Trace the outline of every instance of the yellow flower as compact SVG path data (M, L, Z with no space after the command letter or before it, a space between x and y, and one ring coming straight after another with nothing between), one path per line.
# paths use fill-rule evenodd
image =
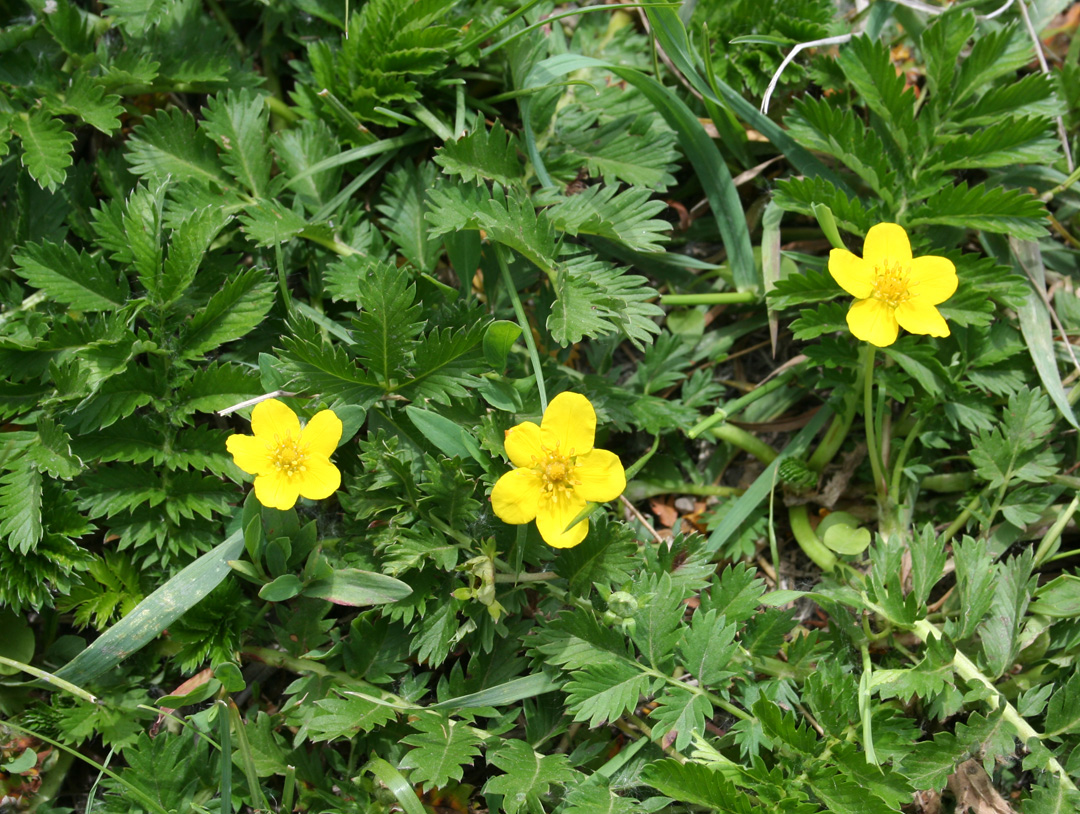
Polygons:
M556 548L567 548L581 543L588 531L588 519L584 520L565 531L567 526L585 507L588 501L605 502L617 498L626 487L625 471L618 457L612 452L593 448L596 424L595 412L589 400L581 395L567 392L558 395L550 402L539 426L531 422L522 423L506 432L505 451L516 469L504 474L496 483L491 495L493 510L498 517L510 524L525 524L535 519L540 533L546 543Z
M847 292L856 298L847 315L847 323L853 335L878 347L890 346L896 340L899 326L912 333L942 337L950 335L949 327L935 306L944 302L956 291L958 280L954 264L946 258L933 255L913 258L908 237L904 229L894 223L880 223L870 229L865 239L862 259L846 249L834 249L830 252L828 269L835 281Z
M292 508L299 496L311 499L323 499L332 494L340 485L340 472L329 460L342 435L342 423L332 410L319 411L302 430L295 412L274 398L256 404L252 412L251 421L253 436L234 434L227 439L226 445L237 466L246 472L257 476L254 483L255 495L264 506L285 510Z

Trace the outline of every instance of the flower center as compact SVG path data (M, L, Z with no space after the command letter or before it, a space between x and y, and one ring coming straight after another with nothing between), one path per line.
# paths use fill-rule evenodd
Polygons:
M308 448L306 444L302 445L298 439L293 439L291 435L286 435L283 440L277 435L268 448L269 460L280 475L291 478L306 472L306 460L308 453Z
M875 266L875 276L871 296L891 308L895 308L908 300L910 296L908 275L910 270L898 261L885 260L879 265Z
M580 481L573 479L576 459L571 448L569 455L563 455L557 443L554 449L541 445L542 457L533 459L534 463L533 468L542 478L545 491L556 497L569 490Z

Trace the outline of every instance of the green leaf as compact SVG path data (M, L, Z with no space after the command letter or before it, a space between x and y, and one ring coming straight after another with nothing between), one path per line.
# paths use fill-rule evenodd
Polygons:
M416 289L407 270L399 269L388 263L380 263L370 267L366 275L357 281L357 290L362 309L361 313L354 321L354 350L388 391L400 378L422 324L419 320L421 309L415 302Z
M335 604L356 607L395 602L412 594L412 588L405 583L383 574L352 568L335 569L331 576L314 580L308 583L302 591L304 596L327 600Z
M75 115L104 134L109 136L120 127L119 115L123 112L120 97L114 94L106 94L105 90L96 79L83 71L79 71L75 75L64 95L64 105L53 108L53 112Z
M755 810L751 797L738 789L717 770L695 762L679 763L673 760L659 760L646 764L641 777L645 782L665 795L680 802L730 814L752 814Z
M671 136L658 134L646 118L628 114L606 122L597 127L576 127L573 121L557 121L557 132L561 141L556 157L558 163L576 167L584 166L590 176L602 178L607 185L616 186L619 182L656 191L666 190L676 181L671 173L675 157Z
M1029 276L1029 286L1022 304L1016 308L1025 342L1044 386L1061 413L1072 426L1080 428L1069 398L1065 391L1056 363L1054 336L1051 326L1049 310L1043 296L1046 289L1045 269L1038 244L1033 241L1020 241L1012 237L1010 244L1014 260Z
M741 562L733 566L726 566L718 579L714 581L707 595L703 597L697 613L706 613L714 611L729 622L740 623L750 619L755 613L765 589L765 581L757 576L756 570Z
M969 188L966 181L955 185L948 185L932 195L923 203L915 207L907 222L908 227L935 224L1007 234L1023 240L1035 240L1046 234L1046 212L1043 203L1026 191L982 184Z
M579 194L559 199L546 213L556 229L572 235L588 234L612 239L631 249L644 252L660 252L672 226L667 222L652 217L667 208L665 202L654 200L648 189L632 188L619 192L616 186L590 186Z
M397 392L412 400L429 399L447 405L453 404L455 399L463 399L469 396L469 390L478 387L482 381L475 375L486 371L479 349L485 326L484 321L478 321L468 327L455 331L450 328L435 330L423 339L414 354L414 365L418 373L397 388Z
M118 281L117 276L103 257L78 252L69 244L29 243L14 257L18 273L30 284L44 291L51 297L76 310L85 311L112 311L123 305L128 295L126 281L122 278Z
M606 722L612 722L635 709L641 696L654 690L654 678L627 662L605 662L588 666L573 673L573 677L564 685L563 690L567 696L567 710L573 713L575 721L587 721L590 728L594 728Z
M1008 167L1020 163L1032 163L1051 164L1057 159L1061 144L1052 136L1046 119L1041 117L1012 117L999 120L971 134L966 133L938 139L933 154L933 163L927 168L934 171L981 168Z
M238 403L264 392L261 386L256 372L236 364L213 362L207 365L199 367L174 396L175 408L180 416L186 416L198 412L213 412Z
M483 794L503 794L502 809L506 814L517 814L524 809L533 812L542 810L541 797L547 794L553 784L570 784L580 776L568 766L567 756L562 754L540 755L527 743L521 740L513 739L505 741L495 749L489 750L487 758L489 763L503 770L505 774L489 778L483 788Z
M282 574L260 588L258 594L260 599L269 602L282 602L291 599L300 594L303 584L295 574Z
M271 155L267 145L269 112L263 97L250 88L237 90L231 89L223 95L210 96L202 112L204 133L219 147L221 161L228 172L256 197L262 197L267 191L271 167Z
M229 573L228 560L237 559L243 549L243 531L238 531L183 569L139 604L137 608L112 627L55 674L75 684L83 685L110 670L153 639L211 592Z
M41 188L55 191L67 178L67 169L73 162L70 152L74 137L65 127L61 120L42 110L35 110L24 117L18 116L13 119L11 126L13 132L20 137L23 149L22 163Z
M300 214L286 207L277 200L260 199L255 203L246 207L240 218L244 231L258 247L271 247L285 243L302 234L310 233L321 227L313 226Z
M1029 601L1038 580L1031 576L1033 553L1029 548L1022 555L1013 557L999 565L994 596L989 615L980 627L979 636L986 659L985 674L993 681L1012 667L1020 648L1019 638Z
M387 175L382 188L383 200L377 207L386 219L389 236L400 248L403 254L418 271L429 272L435 269L440 249L438 242L429 237L425 216L436 205L433 188L438 172L432 164L426 162L416 165L408 164Z
M606 69L633 85L643 94L678 135L682 148L692 164L710 202L722 240L727 251L737 289L744 290L761 288L740 199L729 172L715 144L708 138L696 117L676 95L654 79L638 71L577 54L561 54L542 61L533 67L524 83L525 88L550 84L564 74L585 68ZM526 121L526 136L533 165L543 165L536 151L529 120L527 103L522 103L523 117Z
M522 331L521 327L517 323L504 320L497 320L488 325L484 333L483 344L484 355L487 362L496 370L503 370L506 366L509 353Z
M864 35L855 37L846 45L841 47L837 61L847 78L855 87L861 100L885 122L886 131L903 150L909 149L914 133L914 94L905 88L906 82L904 75L898 75L892 63L889 48L885 43Z
M71 438L54 420L46 416L40 416L37 420L37 442L28 447L26 454L28 459L37 470L55 479L70 480L84 469L83 462L72 453L70 446Z
M381 729L396 718L395 709L349 692L344 691L345 698L325 698L317 700L313 703L317 710L308 723L307 728L314 743L339 739L353 739L357 734Z
M0 535L11 550L26 554L35 548L43 536L42 513L42 475L26 456L14 461L0 478Z
M405 410L414 426L440 451L451 457L467 458L481 454L475 440L457 423L435 412L408 405Z
M212 297L205 307L195 312L187 324L181 342L185 357L194 358L214 349L225 343L242 337L262 322L273 304L276 291L263 269L250 269L234 276L217 294Z
M959 641L973 634L991 606L995 593L996 569L987 550L985 540L966 537L954 546L954 554L960 610L957 617L949 620L945 630L954 641Z
M212 243L230 218L220 207L207 207L188 214L175 229L170 239L168 255L165 259L155 299L162 306L170 306L185 293L195 280L196 274Z
M434 160L447 175L459 175L465 183L473 182L480 184L486 179L508 187L524 178L524 167L517 153L516 139L506 131L501 122L497 120L490 130L486 129L482 119L478 119L476 127L473 131L453 141L448 141L436 153Z
M425 790L444 787L450 779L461 781L463 777L463 767L473 762L480 754L479 746L482 741L466 723L452 719L447 716L430 714L418 717L410 724L416 732L402 738L401 742L415 748L407 752L399 764L402 769L412 769L409 775L410 782L415 785L421 785Z
M197 128L194 117L175 107L144 118L141 124L134 128L132 136L128 141L125 157L133 173L155 184L172 181L193 181L205 186L209 182L225 187L228 183L219 163L212 144Z
M492 193L474 187L455 186L429 191L430 206L427 215L432 235L437 235L464 230L483 230L489 239L510 247L546 272L551 273L556 252L554 230L548 218L542 213L538 216L531 202L519 188L511 187L508 192L497 186Z
M618 268L587 253L564 259L556 268L553 285L557 297L546 325L556 340L565 347L577 343L587 336L595 337L619 332L641 350L661 331L654 319L664 312L651 301L657 296L644 277L624 273Z
M727 619L714 608L704 613L699 609L694 615L689 626L684 629L679 647L682 655L681 662L688 672L695 677L701 687L718 687L721 682L734 675L734 671L727 669L733 661L739 645L734 641L737 625L727 623Z
M316 325L308 320L298 317L291 322L291 335L283 335L281 340L284 348L281 367L299 386L366 408L370 407L385 391L376 380L361 369L339 344L325 344Z
M991 431L981 430L972 441L971 459L980 478L987 481L992 489L1001 488L1017 480L1033 483L1042 483L1057 471L1057 455L1047 447L1047 440L1054 424L1054 414L1049 407L1049 401L1041 391L1024 388L1010 396L1002 424Z
M634 570L638 546L633 534L621 524L612 522L601 516L590 520L590 531L584 541L577 546L561 551L550 567L561 577L566 579L571 589L579 593L588 592L595 583L607 586L621 585L629 581Z
M704 696L681 688L669 688L657 698L659 704L649 715L655 735L675 733L674 745L676 750L683 751L691 743L695 735L701 736L704 732L705 721L712 718L713 712L712 703Z
M1067 681L1058 680L1058 686L1048 703L1044 728L1045 732L1044 737L1059 738L1063 735L1080 731L1080 672L1074 668Z

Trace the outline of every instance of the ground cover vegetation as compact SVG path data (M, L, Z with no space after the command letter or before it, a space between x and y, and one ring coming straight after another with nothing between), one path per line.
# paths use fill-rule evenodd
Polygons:
M569 3L523 0L0 0L0 809L6 812L688 812L1061 814L1080 810L1080 557L1076 337L1080 332L1080 10L1064 0L840 3L828 0Z

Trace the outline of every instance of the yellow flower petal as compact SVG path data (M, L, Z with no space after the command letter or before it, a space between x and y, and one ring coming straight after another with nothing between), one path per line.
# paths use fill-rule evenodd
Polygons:
M885 347L895 342L898 334L898 325L893 308L875 299L863 299L853 303L847 315L847 323L853 335L878 347Z
M531 522L537 515L537 508L544 493L542 480L539 474L528 468L519 468L503 474L496 483L491 494L492 507L495 514L506 523L517 525Z
M294 479L300 495L306 498L318 500L326 498L339 488L341 481L340 471L323 455L309 455L305 462L306 470Z
M908 264L912 258L910 243L906 232L901 226L891 223L881 223L874 226L868 231L863 248L863 259L872 266L876 266L887 260Z
M506 431L504 441L504 448L508 457L516 467L529 467L534 465L536 461L543 457L540 441L541 437L541 428L533 422L524 422Z
M574 491L586 501L605 502L615 499L623 492L626 486L625 471L618 456L607 450L595 449L583 456L578 456L573 478L580 483L574 486Z
M259 475L255 480L254 487L256 498L265 506L282 510L287 510L293 507L299 495L299 490L294 482L287 477L276 473Z
M332 410L322 410L315 415L303 429L301 439L303 443L308 445L309 454L328 457L334 453L340 440L343 430L343 426L341 421Z
M235 434L226 439L226 448L233 457L236 464L242 471L255 475L267 473L273 470L265 443L261 440L252 436Z
M911 300L917 299L927 305L936 305L944 302L954 294L959 283L954 263L944 257L930 255L914 258L911 262L908 278ZM945 336L946 334L931 334L937 336ZM906 330L911 330L904 325ZM922 331L918 333L930 333Z
M864 260L846 249L832 249L829 256L828 267L831 276L845 291L858 299L869 297L873 288L874 274L872 266Z
M586 507L586 500L577 493L567 491L560 497L556 497L554 493L545 493L537 508L536 523L541 536L548 545L557 548L567 548L575 546L587 536L589 523L587 519L576 524L568 531L563 530Z
M934 306L926 303L924 299L914 300L898 305L894 316L902 328L912 333L929 335L939 337L945 337L950 335L950 330L945 320Z
M543 416L541 427L541 439L544 445L562 455L583 455L592 449L595 437L596 417L594 409L588 399L580 394L565 392L556 396L549 404Z
M270 399L257 404L253 409L251 419L252 430L255 436L267 436L272 438L276 435L283 437L290 434L293 438L298 438L300 433L300 425L297 416L287 405L276 399Z

